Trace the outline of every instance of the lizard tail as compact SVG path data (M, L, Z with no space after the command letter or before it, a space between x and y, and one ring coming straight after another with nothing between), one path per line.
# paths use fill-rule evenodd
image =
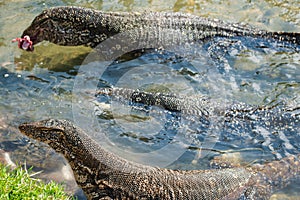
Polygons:
M300 176L300 154L294 156L290 156L282 159L278 161L274 161L263 165L256 165L250 168L257 174L253 177L254 186L250 188L247 192L246 196L254 198L262 196L266 197L269 196L275 191L285 187L292 179Z
M282 41L285 41L300 45L300 33L292 32L271 32L269 33L271 37L272 38Z

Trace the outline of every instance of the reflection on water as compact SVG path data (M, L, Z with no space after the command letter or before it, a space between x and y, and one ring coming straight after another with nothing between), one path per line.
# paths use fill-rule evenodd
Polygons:
M65 72L72 73L72 71L75 71L74 66L79 66L90 51L92 50L86 47L56 47L58 46L53 44L49 44L46 46L37 46L34 53L29 52L25 52L18 57L14 59L15 65L16 65L15 70L18 71L26 70L27 71L33 71L33 69L37 67L40 68L45 68L52 71L59 72Z
M253 105L267 105L276 107L274 115L290 113L288 126L279 130L278 127L282 126L281 118L276 118L275 128L259 123L242 124L240 121L226 124L227 128L215 126L215 130L222 134L213 150L217 154L228 151L241 151L242 158L248 162L257 159L261 162L300 152L299 122L300 88L300 61L299 46L295 46L268 41L239 38L224 39L216 38L204 45L201 51L208 52L201 57L187 59L164 52L152 52L127 61L130 56L121 59L110 67L99 85L139 88L150 91L169 91L186 95L196 94L208 96L213 99L225 99L227 104L241 102ZM18 50L16 45L10 43L11 39L20 35L38 13L49 6L70 5L82 6L109 11L178 11L236 22L246 22L270 30L295 31L300 32L299 23L299 1L286 2L282 1L192 1L144 1L140 0L116 1L63 1L57 0L52 2L40 1L4 1L0 3L1 12L0 25L0 104L1 118L0 125L1 129L0 148L10 152L15 162L24 162L49 172L60 171L65 161L52 152L35 143L30 143L15 129L21 122L38 120L48 118L73 119L72 106L74 80L82 63L92 49L83 47L62 47L45 42L36 46L34 53ZM103 106L116 106L116 102L111 103L105 98L98 101L89 99L86 101L93 101L99 112L95 113L108 131L108 137L122 149L146 151L153 147L158 148L173 141L178 127L185 131L189 143L186 152L169 167L191 169L206 168L210 159L197 160L199 143L208 136L205 127L197 118L190 116L181 119L173 113L164 113L158 109L155 115L137 109L133 110L125 104L125 112L118 113L121 109L114 110L112 115L103 112ZM299 190L299 181L285 191L292 194ZM146 124L144 131L129 131L135 126L142 127L135 123ZM126 132L118 125L126 123ZM283 108L291 109L299 107L293 111L279 110ZM148 131L159 127L159 131ZM197 70L190 66L198 66ZM58 159L61 164L56 165Z

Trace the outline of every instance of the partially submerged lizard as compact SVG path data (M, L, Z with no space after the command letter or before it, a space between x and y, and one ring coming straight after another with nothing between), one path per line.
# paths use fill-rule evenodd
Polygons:
M26 123L19 126L20 131L29 137L48 144L52 148L59 153L63 154L70 164L75 176L77 182L82 188L89 199L178 199L239 199L268 199L273 191L286 185L290 179L298 175L300 171L300 155L287 157L279 161L275 161L262 165L255 165L251 167L244 167L220 169L183 171L159 168L143 165L125 160L105 150L78 127L74 126L70 121L50 119L32 123Z
M28 35L34 45L44 40L46 40L61 45L72 46L83 45L95 47L103 41L119 33L135 29L130 36L138 40L142 34L146 39L150 35L159 40L167 39L171 41L177 39L181 40L183 36L192 40L201 40L217 36L225 37L234 36L246 36L268 38L300 44L300 34L289 32L270 32L257 29L247 25L226 23L219 20L212 20L193 15L180 13L155 12L135 13L104 12L87 8L73 7L53 7L45 10L33 20L32 24L22 33L22 38ZM181 34L176 36L176 32L169 33L172 29L177 31Z
M167 115L165 117L169 114L179 117L180 125L188 124L189 130L195 132L195 136L200 134L211 135L220 138L220 141L233 145L240 145L241 140L246 146L248 145L270 150L277 158L281 158L290 155L291 151L296 155L298 151L298 142L292 142L298 139L300 120L300 107L296 105L281 103L266 105L251 105L240 102L226 102L222 99L211 98L201 95L189 95L189 96L171 93L151 92L136 89L114 87L110 88L99 88L95 93L99 101L104 100L107 104L111 100L112 109L107 109L102 104L98 104L100 109L104 114L110 113L117 117L122 111L118 112L118 107L114 107L114 101L130 107L132 111L138 110L141 116L155 116L158 107L162 108ZM277 151L273 148L278 144L283 142L283 148ZM132 116L136 116L137 112L132 112ZM102 95L107 96L103 100ZM195 143L200 142L196 138ZM188 132L183 134L189 134ZM154 136L159 138L160 136Z
M135 102L133 103L138 103L142 104L146 106L156 106L160 107L169 111L180 112L181 114L201 116L208 117L209 113L209 107L211 106L209 100L203 96L200 98L195 98L195 96L187 97L189 96L181 96L174 94L158 93L154 93L142 91L137 89L123 88L114 87L112 88L100 88L96 91L96 95L106 95L114 97L121 97L125 100Z
M291 108L278 108L275 106L253 106L242 103L238 103L226 104L222 99L218 100L217 99L213 100L208 97L192 95L190 96L182 96L175 94L171 94L156 92L147 92L140 90L127 88L114 87L110 88L100 88L96 91L96 95L107 95L112 97L121 98L129 102L138 103L145 106L157 106L172 112L177 112L183 115L191 116L190 115L207 119L214 116L223 116L223 120L234 120L239 118L243 120L260 121L257 119L263 119L267 120L271 118L272 126L283 126L292 122L292 121L297 122L300 120L299 111L299 107Z

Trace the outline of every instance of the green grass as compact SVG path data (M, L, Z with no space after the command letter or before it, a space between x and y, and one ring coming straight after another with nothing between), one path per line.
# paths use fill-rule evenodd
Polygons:
M51 182L47 184L38 179L32 178L33 174L29 171L25 170L20 167L15 168L17 169L11 170L10 168L0 164L0 200L39 200L48 199L52 200L57 199L62 200L73 199L65 193L62 185L51 181Z

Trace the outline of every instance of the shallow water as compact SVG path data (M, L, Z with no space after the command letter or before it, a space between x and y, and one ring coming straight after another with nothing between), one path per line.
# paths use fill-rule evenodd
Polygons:
M11 39L21 35L22 31L31 23L32 19L44 9L52 6L69 5L83 6L108 11L180 11L202 16L221 19L230 22L244 22L265 29L275 31L293 31L300 32L300 10L298 1L143 1L130 1L51 1L4 1L0 2L1 13L0 24L0 98L1 124L9 124L9 128L1 126L0 148L10 152L14 161L28 164L52 174L61 168L65 161L50 150L21 136L15 128L22 122L53 118L75 120L80 125L86 121L78 121L78 107L80 108L89 103L93 106L93 115L110 141L116 148L109 146L110 150L132 160L179 169L194 169L207 168L210 158L223 152L237 152L245 162L263 162L299 153L300 149L299 120L289 116L287 126L281 129L277 127L267 127L261 123L244 123L240 121L226 124L226 128L218 126L218 118L208 128L194 116L181 116L180 120L174 113L165 113L159 108L148 114L113 100L89 98L80 100L74 94L78 89L74 83L78 83L78 71L83 73L94 65L86 59L92 50L82 47L62 47L45 42L36 46L33 53L19 50L16 44L10 43ZM176 56L170 52L155 51L135 58L126 56L106 69L97 86L113 85L119 87L139 88L150 90L173 92L183 95L204 95L228 105L240 102L252 105L276 105L275 110L284 107L295 108L300 106L300 62L299 45L279 44L275 42L237 38L227 39L217 38L200 48L196 45L198 56L191 56L179 50ZM283 192L293 195L299 195L300 184L296 182ZM94 85L84 85L84 89L94 89ZM98 61L97 65L106 67L107 63ZM174 142L177 146L166 148ZM277 110L274 115L284 113ZM267 117L260 121L268 122ZM299 119L299 108L296 114ZM271 118L272 124L276 118Z

